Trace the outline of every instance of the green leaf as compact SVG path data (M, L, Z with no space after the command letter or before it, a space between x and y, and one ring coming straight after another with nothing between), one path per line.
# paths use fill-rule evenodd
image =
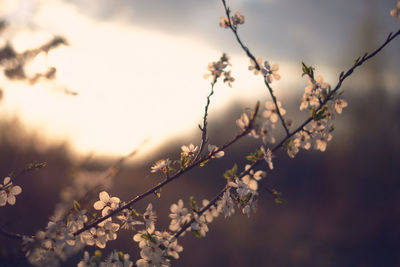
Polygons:
M264 159L264 152L263 154L262 150L259 149L257 150L253 153L249 155L246 156L246 158L247 160L252 162L256 162L260 160Z
M45 168L47 165L47 163L45 162L41 163L31 163L27 164L26 169L27 170L29 171L38 169Z
M76 212L80 212L81 211L81 207L78 201L76 200L74 200L73 205L74 209Z
M136 216L140 216L140 215L136 210L132 208L131 210Z
M242 204L243 203L246 203L250 200L253 195L254 194L248 193L246 196L241 199Z
M302 68L303 72L302 77L305 75L307 75L311 77L312 78L314 78L314 68L311 66L308 67L303 61L302 64Z
M119 260L123 262L124 262L125 258L124 260L124 256L123 252L119 251L118 254Z
M210 160L208 159L200 163L200 167L202 167Z
M203 237L200 232L199 230L193 230L193 232L197 238L202 238Z
M162 189L160 188L153 193L159 198L161 197L161 193Z
M196 202L193 195L192 197L191 195L190 200L190 204L193 210L197 212L199 211L199 207Z
M326 106L322 108L315 112L314 112L313 116L313 120L316 121L326 118L328 115L328 109Z
M164 255L164 258L169 260L172 261L177 259L175 258L174 257L170 255L166 255L165 257Z
M182 152L181 154L181 158L179 163L180 165L181 170L185 169L185 167L186 169L190 160L190 157L187 157L185 153Z
M231 168L233 169L226 170L223 176L227 179L228 182L232 180L237 176L237 172L238 168L236 162L233 167Z
M101 258L102 256L102 252L99 250L95 250L94 255L96 258Z
M294 139L290 138L288 139L284 142L284 143L281 148L283 149L281 150L286 150L292 145L293 141L293 140Z

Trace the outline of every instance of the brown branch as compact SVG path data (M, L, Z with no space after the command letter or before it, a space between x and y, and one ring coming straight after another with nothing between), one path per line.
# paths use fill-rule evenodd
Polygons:
M341 87L344 80L352 74L356 68L360 66L365 62L377 54L388 44L395 38L400 35L400 29L394 34L390 33L384 43L370 54L366 53L361 59L356 60L356 61L351 68L341 74L339 78L339 81L333 90L328 95L325 100L321 102L315 113L321 109L330 100ZM283 138L281 142L276 145L272 150L273 153L278 149L282 147L285 142L295 134L300 131L309 123L314 119L311 116L303 122L297 129ZM224 193L224 192L230 188L226 185L210 202L197 213L198 216L202 215L206 211L217 202ZM195 220L193 217L189 222L182 226L180 230L173 236L172 240L176 239L186 231L191 225ZM243 176L247 174L264 160L264 159L255 162L245 171L238 175L238 179L242 178ZM267 187L266 186L267 191L275 196L275 192ZM226 1L222 0L224 4L226 10L225 2Z
M241 138L249 133L253 126L258 112L258 104L250 120L249 125L245 130L238 134L230 141L226 143L214 151L205 156L201 157L190 165L184 169L179 170L172 176L164 180L155 186L148 190L142 194L137 196L126 203L117 209L114 210L107 215L102 217L87 225L73 234L74 236L78 235L92 227L96 227L100 223L117 214L123 210L130 208L134 204L144 198L155 193L158 190L173 181L180 177L185 173L198 166L202 163L207 161L213 157L217 153L224 150L229 147Z

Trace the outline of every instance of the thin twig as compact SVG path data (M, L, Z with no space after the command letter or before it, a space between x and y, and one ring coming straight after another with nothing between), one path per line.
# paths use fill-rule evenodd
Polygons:
M207 102L204 109L205 109L203 119L203 126L201 126L199 125L200 130L202 131L201 142L199 150L195 157L194 156L193 162L195 162L199 157L205 146L208 141L207 134L207 127L208 123L207 122L208 110L210 103L210 99L211 97L214 93L214 85L216 84L217 80L215 78L211 84L211 89L210 93L207 97Z
M19 240L23 240L23 239L25 235L23 235L16 233L12 233L5 230L1 228L0 229L0 235L2 235L6 237Z
M225 0L222 0L223 5L228 19L228 23L227 24L234 34L236 38L237 41L246 54L254 63L256 67L256 70L260 71L261 67L258 63L255 57L250 51L247 46L244 45L239 36L237 32L237 28L232 25L230 17L230 12L229 7L227 7ZM279 107L277 103L277 99L274 93L272 88L266 79L266 75L264 73L264 82L270 94L276 108L277 113L279 117L283 127L286 133L286 135L290 135L290 133L285 121L282 115Z

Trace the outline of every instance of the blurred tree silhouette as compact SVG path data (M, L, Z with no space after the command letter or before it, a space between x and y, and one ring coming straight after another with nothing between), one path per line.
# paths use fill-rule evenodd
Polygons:
M49 80L54 78L56 73L56 68L52 67L48 67L48 70L44 73L37 73L30 77L28 77L24 69L26 64L37 56L41 53L47 53L51 50L56 48L61 45L68 45L65 39L61 37L54 37L53 39L42 45L36 48L31 49L21 52L16 52L14 48L8 43L2 48L0 48L0 64L6 77L11 80L18 80L27 82L31 84L34 84L39 81L40 78L49 79ZM0 34L7 26L6 21L0 19Z

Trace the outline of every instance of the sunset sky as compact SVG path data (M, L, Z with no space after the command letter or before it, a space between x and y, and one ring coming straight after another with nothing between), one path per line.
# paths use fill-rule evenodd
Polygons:
M33 73L54 65L57 69L57 81L49 83L43 82L30 87L22 83L8 83L0 76L5 92L4 98L0 106L0 114L4 117L19 116L28 129L39 132L50 139L67 140L78 153L91 153L121 155L128 153L145 139L151 138L143 152L150 151L169 138L193 130L201 120L206 95L209 91L209 81L203 79L207 64L218 59L224 51L231 57L233 75L236 79L232 88L222 84L217 85L210 111L216 113L237 99L251 105L258 99L265 99L262 80L247 70L249 62L235 42L232 34L218 25L223 9L219 0L188 1L164 0L131 1L123 0L0 0L0 15L8 21L10 26L3 36L12 42L19 51L42 44L56 35L64 36L71 45L51 51L48 56L39 56L27 69ZM396 30L400 24L388 15L396 0L369 1L321 0L229 0L232 11L240 11L245 17L245 24L241 26L239 32L246 43L256 56L280 65L281 82L273 83L278 97L286 97L296 89L297 94L304 89L306 82L301 76L300 62L304 61L314 65L329 83L335 83L338 73L352 63L353 59L365 52L357 50L361 39L360 29L367 16L373 16L377 21L378 29L376 38L377 44L391 31ZM388 89L394 89L400 84L399 71L399 43L395 42L386 52L387 64L384 70ZM62 94L64 89L78 92L77 96Z

